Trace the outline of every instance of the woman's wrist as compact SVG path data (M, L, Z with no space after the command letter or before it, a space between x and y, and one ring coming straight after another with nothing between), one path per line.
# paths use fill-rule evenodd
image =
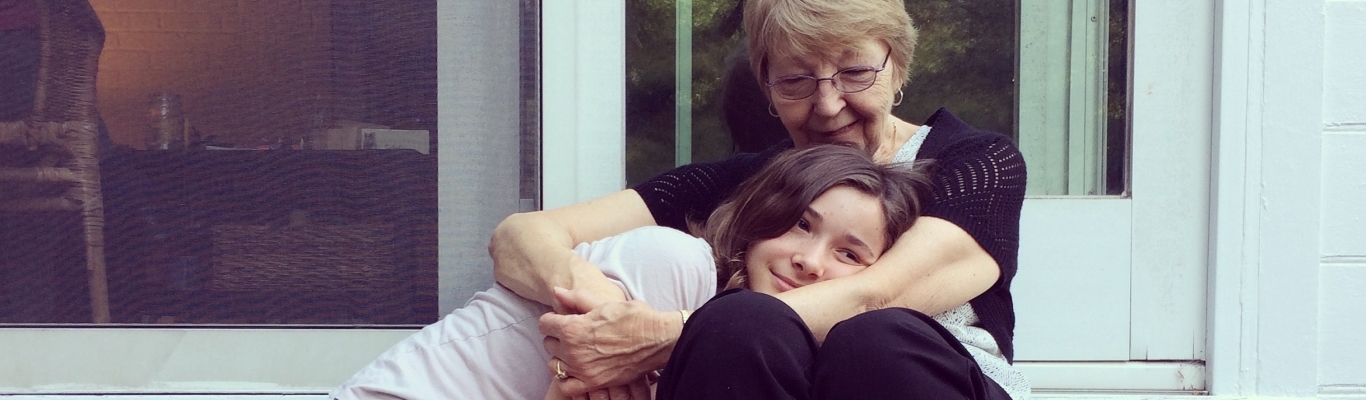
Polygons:
M660 327L661 335L658 339L659 346L655 350L654 354L646 360L646 370L653 370L662 369L667 363L670 355L681 336L682 331L687 319L691 314L691 310L678 310L674 311L662 311L655 314Z
M628 300L623 289L612 282L598 267L575 255L571 254L573 258L569 260L569 278L571 282L569 289L587 290L597 295L601 299L612 302Z

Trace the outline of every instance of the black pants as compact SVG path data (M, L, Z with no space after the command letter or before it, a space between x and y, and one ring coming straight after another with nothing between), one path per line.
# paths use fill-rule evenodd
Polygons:
M945 329L926 315L909 309L887 309L868 312L834 325L823 345L818 345L808 327L790 307L772 296L738 289L721 293L696 312L686 324L657 388L658 399L1009 399L1008 393L983 374L967 350Z

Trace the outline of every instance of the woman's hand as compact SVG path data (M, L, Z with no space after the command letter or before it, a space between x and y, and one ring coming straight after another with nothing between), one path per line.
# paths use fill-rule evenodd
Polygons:
M608 302L602 301L586 291L557 289L554 294L561 306L573 312L592 310L580 315L564 315L548 313L540 318L539 331L546 335L544 345L549 354L563 363L562 367L570 377L554 383L562 392L570 396L582 395L590 390L626 385L640 380L646 372L663 367L682 330L681 315L673 311L657 311L642 301Z
M643 376L626 385L617 386L606 389L600 389L591 391L587 393L571 397L563 393L558 386L552 384L545 398L547 400L651 400L653 396L648 378Z
M604 389L599 389L575 396L566 395L560 390L558 385L552 384L545 398L547 400L651 400L653 396L647 376L643 376L628 384Z

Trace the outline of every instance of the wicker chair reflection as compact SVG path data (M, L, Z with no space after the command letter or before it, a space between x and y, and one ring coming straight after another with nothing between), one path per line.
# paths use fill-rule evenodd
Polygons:
M45 152L36 165L0 167L0 192L7 194L0 198L0 212L78 211L82 214L85 255L93 323L110 323L104 251L104 219L100 183L97 130L98 118L95 106L95 85L98 60L104 43L104 30L88 0L37 0L41 23L39 73L32 112L26 119L13 122L0 122L0 143L21 145L31 150ZM44 185L61 185L55 193L35 188Z

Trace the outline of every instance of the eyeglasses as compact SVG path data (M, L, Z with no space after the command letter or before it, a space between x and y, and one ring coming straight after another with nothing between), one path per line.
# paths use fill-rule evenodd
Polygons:
M792 75L781 77L765 84L781 97L790 100L798 100L806 98L815 93L821 81L827 80L831 81L835 88L843 93L856 93L870 88L875 82L878 74L886 68L886 64L890 57L890 50L882 63L882 67L860 66L852 67L841 70L826 78L820 78L804 75Z

